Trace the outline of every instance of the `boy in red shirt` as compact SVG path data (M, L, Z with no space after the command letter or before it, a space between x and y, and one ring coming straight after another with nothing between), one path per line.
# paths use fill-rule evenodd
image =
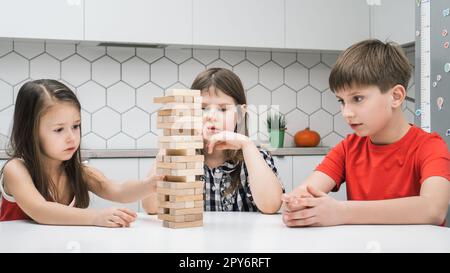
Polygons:
M366 40L353 45L341 54L331 72L329 80L330 88L335 94L341 105L341 110L345 120L355 132L334 147L306 180L289 194L283 195L283 221L288 226L327 226L347 224L424 224L443 225L449 204L450 194L450 156L445 141L436 133L428 133L406 121L401 107L406 95L406 90L411 74L411 69L403 50L398 46L376 40ZM326 194L331 191L337 191L344 180L347 184L347 193L348 201L337 201Z

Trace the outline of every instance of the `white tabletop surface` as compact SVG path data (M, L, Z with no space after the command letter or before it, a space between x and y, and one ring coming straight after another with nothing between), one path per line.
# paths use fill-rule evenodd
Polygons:
M251 252L445 252L450 253L450 228L427 225L408 225L398 226L386 225L344 226L317 228L288 228L282 223L281 215L265 215L258 213L228 212L204 212L204 227L180 229L163 228L162 223L153 216L139 214L138 218L130 228L111 228L72 226L57 226L41 225L28 221L16 221L0 222L0 252L207 252L222 252L226 253Z

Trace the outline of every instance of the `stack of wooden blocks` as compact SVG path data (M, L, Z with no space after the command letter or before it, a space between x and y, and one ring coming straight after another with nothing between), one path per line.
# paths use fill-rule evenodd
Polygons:
M166 91L166 96L154 98L154 102L165 104L158 112L157 129L163 129L163 136L158 137L158 143L160 151L156 159L157 174L166 176L166 180L157 182L158 206L158 219L163 220L163 227L175 228L196 227L203 225L203 212L204 200L203 196L204 184L198 177L203 174L204 156L197 154L197 149L203 149L202 126L202 114L200 90L178 89L174 89Z

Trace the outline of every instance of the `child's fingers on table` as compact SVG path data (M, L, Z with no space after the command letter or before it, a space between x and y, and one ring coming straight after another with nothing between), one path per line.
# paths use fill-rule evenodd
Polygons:
M118 216L119 217L128 223L133 222L135 219L135 217L119 210L118 210L113 213L114 216Z
M127 214L135 218L137 217L137 213L127 208L119 208L118 210Z
M286 213L285 216L287 219L288 220L297 220L310 218L316 216L316 210L313 208L309 208L311 209L306 209L290 212Z
M112 215L110 219L114 222L121 226L122 227L124 227L128 225L127 222L120 217L115 215Z
M121 225L117 223L113 222L115 221L109 220L108 219L106 226L107 227L114 228L121 227Z
M315 216L312 217L304 219L290 220L286 220L286 224L291 227L299 227L312 226L317 224L318 220L319 219Z

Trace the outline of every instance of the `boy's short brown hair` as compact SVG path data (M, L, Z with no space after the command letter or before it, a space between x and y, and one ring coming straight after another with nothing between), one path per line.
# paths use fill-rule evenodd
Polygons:
M330 74L329 81L329 85L332 92L337 92L343 89L359 86L366 86L375 85L384 93L394 86L400 83L406 90L411 76L411 67L407 58L402 48L395 44L390 42L383 43L379 40L373 39L369 39L357 43L351 46L341 53Z

